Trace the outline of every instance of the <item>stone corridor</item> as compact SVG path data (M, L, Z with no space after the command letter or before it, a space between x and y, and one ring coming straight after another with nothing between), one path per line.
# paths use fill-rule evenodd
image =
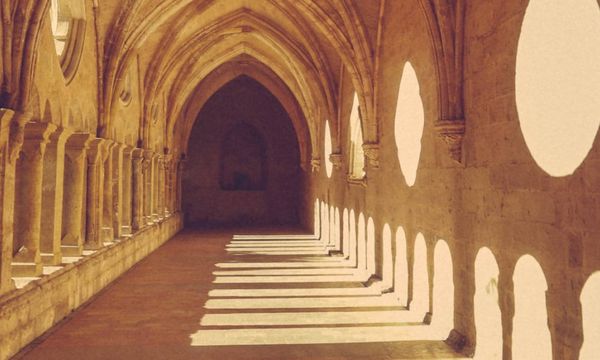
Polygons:
M234 235L228 232L185 230L139 263L79 310L22 351L16 359L281 359L284 353L286 359L422 359L460 358L435 333L431 326L422 323L422 314L415 314L400 305L394 293L382 294L376 283L370 285L347 259L329 254L328 246L310 235L273 235Z

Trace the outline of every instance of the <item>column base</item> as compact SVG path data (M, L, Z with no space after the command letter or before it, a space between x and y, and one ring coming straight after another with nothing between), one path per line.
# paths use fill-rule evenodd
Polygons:
M63 256L68 257L78 257L82 255L83 250L83 246L79 245L61 245L61 251Z
M12 277L37 277L41 275L43 268L41 263L23 262L14 262L11 264L12 272Z
M43 265L60 265L62 261L62 254L63 253L60 252L56 253L41 253L41 260Z
M125 236L133 234L132 233L132 227L130 226L121 226L121 236Z
M102 240L103 242L107 242L112 243L114 240L114 235L113 228L111 227L102 227L102 233L101 231Z

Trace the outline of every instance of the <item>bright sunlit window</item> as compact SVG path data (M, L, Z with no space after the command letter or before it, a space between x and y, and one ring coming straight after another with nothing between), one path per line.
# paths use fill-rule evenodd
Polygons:
M355 92L350 118L350 177L356 179L362 179L365 175L365 155L362 147L363 143L363 134L359 108L359 102L357 94Z
M49 13L51 29L57 54L60 60L60 64L66 80L70 80L73 76L78 66L81 53L83 46L83 42L85 35L85 2L82 0L51 0Z
M600 11L597 0L531 0L525 15L518 47L516 70L516 98L522 132L528 147L534 159L540 167L552 176L564 176L572 174L584 160L591 148L600 124L600 103L598 96L600 89Z
M331 178L333 171L333 164L330 159L329 157L332 152L332 145L331 132L330 128L329 121L326 121L325 126L324 150L325 162L326 171L327 177Z
M396 108L395 121L395 139L400 167L405 179L407 185L412 186L415 184L420 156L421 150L421 141L424 125L424 113L423 104L420 95L420 86L414 69L408 61L404 67L399 90Z

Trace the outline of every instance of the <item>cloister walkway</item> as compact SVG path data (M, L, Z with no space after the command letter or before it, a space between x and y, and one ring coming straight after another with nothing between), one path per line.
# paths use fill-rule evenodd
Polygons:
M432 340L427 326L420 323L423 314L412 314L396 302L393 294L383 294L375 287L362 284L366 279L341 257L329 256L327 248L310 236L232 236L232 232L185 230L138 264L87 304L19 354L16 358L31 359L193 359L422 359L459 358L446 344L439 340Z

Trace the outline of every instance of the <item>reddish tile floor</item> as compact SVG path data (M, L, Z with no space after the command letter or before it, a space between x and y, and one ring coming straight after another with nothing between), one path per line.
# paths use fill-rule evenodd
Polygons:
M406 310L390 301L389 297L375 296L373 289L365 288L346 262L340 258L329 257L317 241L292 239L285 243L269 239L254 241L248 239L232 241L232 234L224 232L187 230L178 235L138 264L86 305L18 355L22 359L215 359L223 360L250 359L418 359L459 358L441 341L425 340L425 326L406 320Z

